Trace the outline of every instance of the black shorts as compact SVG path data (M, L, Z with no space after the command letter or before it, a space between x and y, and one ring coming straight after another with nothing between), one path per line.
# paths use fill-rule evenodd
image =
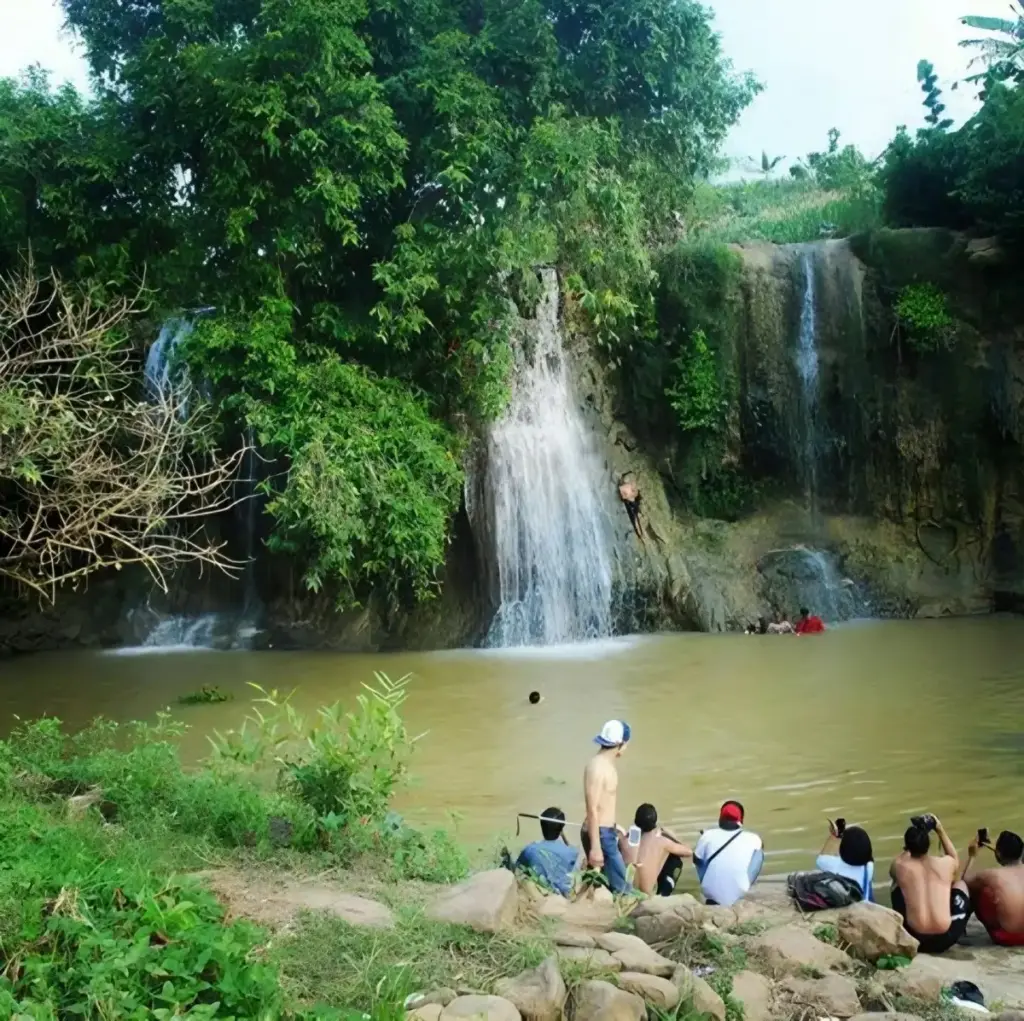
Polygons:
M661 896L670 896L674 893L676 884L683 867L683 861L681 857L670 853L658 877L656 889L656 893Z
M640 513L640 497L638 496L636 500L632 501L626 500L623 501L631 524L635 527Z
M956 888L951 889L950 901L951 923L949 929L943 934L919 934L907 923L905 899L899 887L895 886L892 890L891 898L892 908L902 916L905 930L919 942L919 952L929 954L941 954L953 947L965 933L972 911L970 898L963 890Z

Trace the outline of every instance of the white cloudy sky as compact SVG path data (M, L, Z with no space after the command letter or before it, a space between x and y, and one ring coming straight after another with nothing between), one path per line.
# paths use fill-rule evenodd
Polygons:
M754 70L766 88L746 113L727 144L728 155L740 158L762 152L794 158L824 145L828 129L834 125L872 157L882 150L897 124L921 125L920 91L915 79L916 63L923 56L933 61L941 78L947 82L964 77L967 57L957 44L964 32L957 19L964 14L1005 14L1006 0L827 0L711 0L726 51L738 68ZM33 61L50 69L58 79L86 83L84 68L69 39L61 34L61 17L53 0L0 0L0 76L14 73ZM949 112L960 120L971 112L971 89L945 92Z

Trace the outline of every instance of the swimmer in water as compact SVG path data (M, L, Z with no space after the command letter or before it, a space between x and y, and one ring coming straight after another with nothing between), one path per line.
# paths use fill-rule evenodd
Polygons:
M539 692L535 691L531 691L529 695L528 700L531 705L536 705L543 701L543 699Z

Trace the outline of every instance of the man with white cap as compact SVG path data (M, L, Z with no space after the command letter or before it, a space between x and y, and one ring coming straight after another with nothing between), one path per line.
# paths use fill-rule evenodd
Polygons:
M587 765L584 775L584 789L586 808L584 831L589 838L588 859L590 867L602 869L612 893L628 892L630 888L626 876L626 865L621 852L616 817L618 777L616 762L626 748L631 736L629 725L622 720L611 720L606 723L594 740L601 748Z

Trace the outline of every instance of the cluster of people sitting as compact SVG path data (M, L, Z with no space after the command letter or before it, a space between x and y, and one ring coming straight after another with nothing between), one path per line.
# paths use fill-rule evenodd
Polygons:
M759 617L757 623L748 624L744 630L745 634L785 634L806 635L823 633L826 629L825 623L820 616L813 614L806 608L801 608L795 624L777 615L775 620L770 622L763 616Z
M525 846L514 866L565 897L572 893L577 880L586 881L589 870L600 870L605 884L616 894L672 895L686 859L692 859L706 903L731 906L748 894L765 862L762 838L744 826L745 812L742 803L730 799L721 806L717 825L701 832L693 849L659 825L656 807L646 802L638 807L629 831L616 825L617 765L631 738L630 726L620 719L607 722L594 741L600 746L583 774L587 816L581 828L581 848L572 847L565 836L566 818L559 807L550 807L540 816L543 839ZM987 829L980 829L969 846L962 871L956 849L935 815L914 817L904 836L904 848L891 864L891 902L923 953L940 954L953 947L964 934L973 911L997 945L1024 947L1024 840L1007 829L991 845ZM818 889L837 888L851 901L874 901L874 856L870 837L864 828L830 820L828 835L815 864L817 872L790 875L789 888L803 908L840 906L825 899L801 896L818 882ZM993 851L996 866L971 872L983 847ZM931 854L932 832L938 837L939 853Z

